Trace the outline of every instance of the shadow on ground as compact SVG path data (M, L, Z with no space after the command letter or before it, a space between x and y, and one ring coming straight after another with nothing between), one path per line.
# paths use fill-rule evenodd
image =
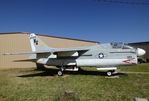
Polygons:
M17 77L29 77L44 76L57 76L58 69L51 69L47 68L49 69L39 70L35 70L35 72L33 73L29 73L31 74L27 73L27 70L26 73L20 75ZM98 71L94 71L82 70L82 69L78 71L64 71L64 76L65 74L68 75L95 75L102 76L106 76L106 74L107 73ZM127 76L127 74L123 73L118 73L114 74L114 76Z

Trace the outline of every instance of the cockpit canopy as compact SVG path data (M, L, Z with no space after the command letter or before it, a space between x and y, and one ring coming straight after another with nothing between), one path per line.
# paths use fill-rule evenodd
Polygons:
M131 49L134 48L125 43L121 42L112 42L111 44L112 48L119 49Z

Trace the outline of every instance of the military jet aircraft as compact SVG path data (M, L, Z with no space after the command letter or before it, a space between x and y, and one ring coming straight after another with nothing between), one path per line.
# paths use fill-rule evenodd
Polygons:
M109 76L113 75L113 74L119 65L128 65L137 64L137 57L140 56L144 55L146 53L145 50L144 50L140 48L134 48L126 44L122 43L115 43L117 42L112 43L98 44L91 46L87 46L71 48L52 48L48 46L41 40L39 38L36 34L32 33L30 35L29 33L29 38L31 46L32 52L20 53L10 54L12 53L7 53L4 55L26 54L30 54L32 58L36 60L35 62L38 64L46 65L51 66L55 66L60 69L58 71L58 76L62 76L63 75L63 71L68 70L70 69L75 71L79 70L79 67L85 67L89 66L96 67L98 71L99 70L106 71L107 75Z

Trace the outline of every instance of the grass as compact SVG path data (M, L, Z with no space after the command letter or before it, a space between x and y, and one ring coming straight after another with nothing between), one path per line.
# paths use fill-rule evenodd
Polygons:
M119 68L123 71L136 72L149 72L149 64L146 63L142 64L144 63L136 65L130 66L120 66L123 68Z
M32 68L33 69L22 69L4 70L0 71L0 101L134 101L132 100L136 97L146 98L149 99L149 74L120 74L120 78L105 78L104 74L97 71L96 72L94 68L87 68L85 69L86 71L80 73L76 72L66 72L66 74L62 77L58 77L55 70L41 71L36 71ZM149 64L139 64L139 65L128 67L121 68L122 71L130 72L149 72ZM69 91L73 93L70 95L65 93Z

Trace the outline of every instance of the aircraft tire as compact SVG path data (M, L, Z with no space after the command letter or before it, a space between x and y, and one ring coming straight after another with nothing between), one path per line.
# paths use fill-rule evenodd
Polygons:
M112 75L112 71L107 71L106 75L107 73L107 76L111 76Z
M63 76L63 71L60 70L57 72L58 76Z

